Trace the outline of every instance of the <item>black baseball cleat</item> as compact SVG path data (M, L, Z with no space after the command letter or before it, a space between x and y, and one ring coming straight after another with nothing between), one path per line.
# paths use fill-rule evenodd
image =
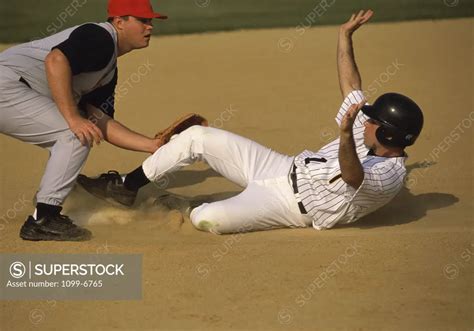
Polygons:
M91 239L92 233L86 229L75 225L71 219L64 215L56 214L58 215L48 215L36 221L33 216L29 216L21 228L20 233L20 237L25 240L38 241L85 241Z
M86 191L99 198L107 201L111 203L129 207L133 205L137 196L137 191L128 190L123 184L122 176L116 171L112 170L107 173L102 174L96 178L91 178L84 175L79 175L77 181L78 184L83 187Z

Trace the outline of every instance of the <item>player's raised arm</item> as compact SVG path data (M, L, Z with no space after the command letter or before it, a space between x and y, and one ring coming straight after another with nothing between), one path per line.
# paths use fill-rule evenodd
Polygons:
M361 10L358 14L353 14L349 20L340 27L337 50L337 61L338 73L340 88L343 98L343 99L352 91L361 89L361 78L355 61L352 40L352 35L359 27L367 22L373 16L373 11L369 10L365 11Z
M353 125L357 115L365 103L365 100L358 104L352 105L343 117L340 128L340 139L338 155L339 164L341 172L341 179L355 189L358 189L364 179L364 171L361 163L358 157L353 135Z

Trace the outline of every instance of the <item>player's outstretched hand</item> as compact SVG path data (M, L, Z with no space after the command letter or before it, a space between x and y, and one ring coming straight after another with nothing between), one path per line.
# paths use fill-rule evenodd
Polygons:
M374 13L371 9L367 10L368 11L361 10L356 14L352 14L351 18L345 23L340 28L341 32L351 35L361 26L370 20Z
M347 112L345 114L341 122L340 129L342 134L351 134L352 136L352 130L354 122L359 112L364 105L365 104L365 100L360 103L351 105Z
M70 120L69 125L71 130L81 142L83 146L88 146L92 147L94 143L99 144L104 138L102 133L100 129L91 121L78 116L72 120Z

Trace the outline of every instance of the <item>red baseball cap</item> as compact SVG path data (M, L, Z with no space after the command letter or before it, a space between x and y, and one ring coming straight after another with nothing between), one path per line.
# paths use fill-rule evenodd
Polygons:
M134 16L142 18L150 18L167 19L168 17L159 13L153 11L152 4L151 6L150 0L109 0L107 9L108 17L123 16Z

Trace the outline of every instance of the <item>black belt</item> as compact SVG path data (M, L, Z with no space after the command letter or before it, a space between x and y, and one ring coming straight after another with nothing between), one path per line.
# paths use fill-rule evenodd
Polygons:
M20 77L19 81L23 83L30 88L31 88L31 87L27 81L22 77Z
M296 165L293 165L293 166L292 170L290 174L290 177L292 184L293 191L296 195L298 192L297 180L296 169ZM302 202L300 201L299 200L298 205L299 209L302 214L307 214L307 212Z

